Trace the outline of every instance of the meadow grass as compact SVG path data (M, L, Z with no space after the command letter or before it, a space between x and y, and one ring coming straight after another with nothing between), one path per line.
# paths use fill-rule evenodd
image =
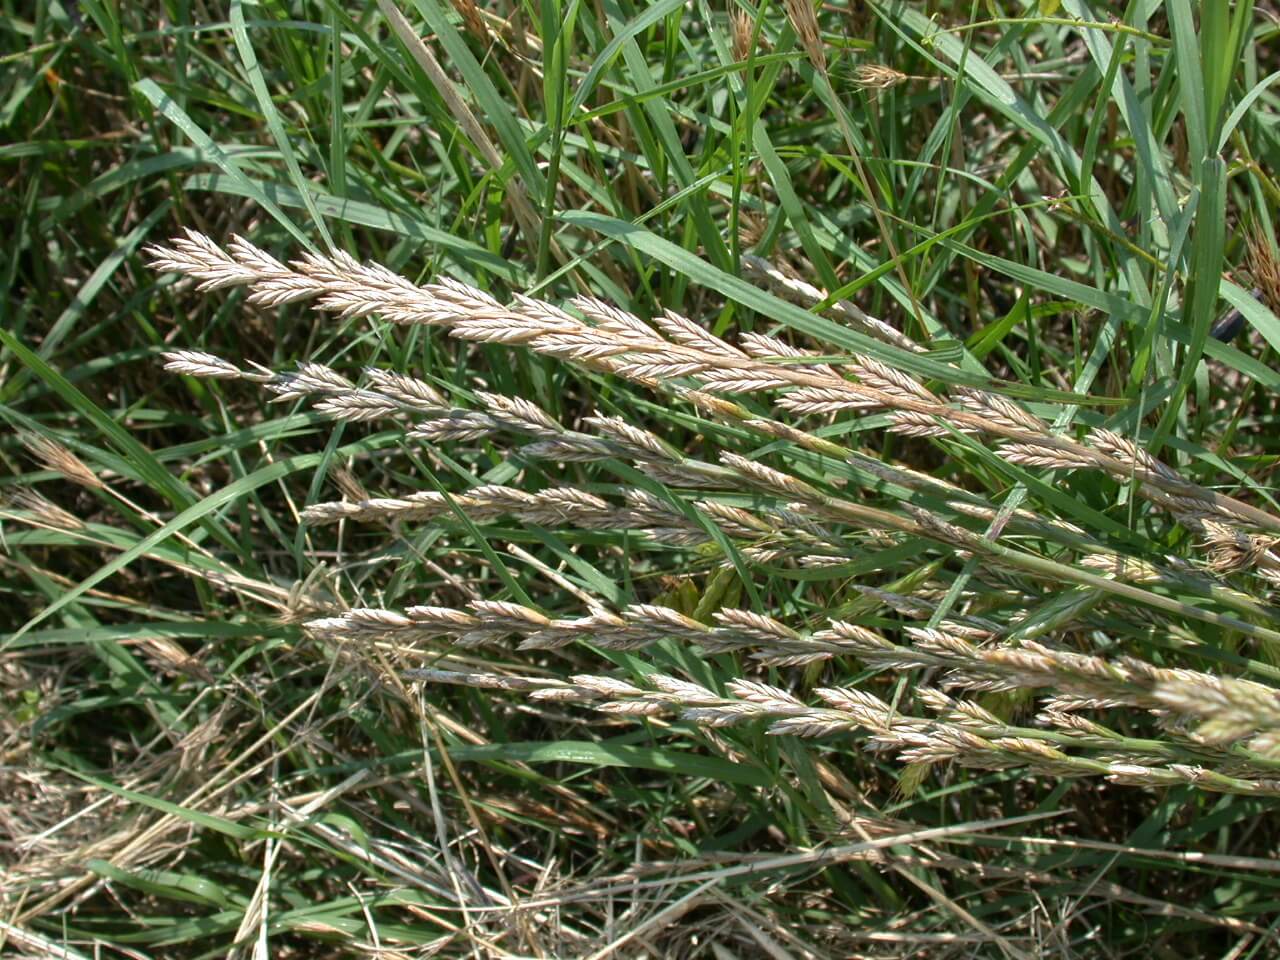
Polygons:
M1280 508L1273 491L1280 384L1280 269L1275 242L1280 17L1270 2L881 2L498 4L417 0L23 5L0 3L0 173L4 173L0 347L1 480L0 947L30 956L906 957L1272 956L1279 946Z

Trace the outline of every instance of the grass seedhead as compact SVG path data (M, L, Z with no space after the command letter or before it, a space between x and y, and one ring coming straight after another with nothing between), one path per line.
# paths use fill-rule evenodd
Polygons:
M0 778L0 950L50 957L704 958L1273 956L1280 796L1280 502L1275 490L1280 269L1265 210L1280 194L1273 15L1249 2L1103 5L826 2L532 5L392 0L356 5L302 0L281 4L94 3L26 4L0 20L5 241L0 260L0 460Z
M1261 292L1264 301L1273 312L1280 312L1280 261L1276 256L1274 242L1265 232L1261 224L1255 221L1246 238L1246 264L1253 283Z

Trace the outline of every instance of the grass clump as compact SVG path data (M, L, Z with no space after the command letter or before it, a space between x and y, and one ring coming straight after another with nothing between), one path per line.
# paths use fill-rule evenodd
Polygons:
M569 684L433 668L412 675L437 681L531 690L535 699L586 701L609 713L646 716L673 710L684 720L719 728L767 718L769 734L811 737L869 730L873 746L923 765L952 761L993 769L1023 766L1054 776L1104 775L1115 782L1160 786L1188 784L1248 795L1276 795L1280 698L1264 683L1163 666L1128 656L1112 661L1031 641L1023 598L1043 595L1045 582L1074 584L1090 613L1104 605L1136 635L1157 615L1174 631L1177 619L1238 630L1266 645L1280 639L1274 629L1191 604L1176 594L1218 597L1221 606L1274 620L1263 595L1280 565L1272 549L1280 539L1245 529L1280 530L1280 519L1193 483L1110 429L1070 440L1009 399L961 385L951 405L904 372L868 356L820 357L760 333L747 334L740 349L669 310L651 327L635 316L589 296L572 301L577 315L524 295L509 306L457 281L422 287L350 258L313 255L288 267L242 239L225 252L194 232L170 248L152 248L154 266L196 278L203 291L244 284L262 305L307 301L350 318L376 313L393 322L441 327L460 340L518 345L666 393L746 431L746 439L777 440L812 459L780 470L753 456L722 449L711 461L689 457L653 433L617 417L583 417L587 433L568 429L522 398L480 393L478 409L451 406L430 384L371 367L361 388L331 368L305 361L292 373L245 372L226 360L189 350L167 354L168 369L197 376L258 381L281 399L317 398L316 409L341 421L399 420L407 442L471 441L509 433L530 440L509 453L522 464L617 461L648 483L618 486L619 503L572 485L527 490L496 484L313 504L301 520L314 524L490 523L508 516L524 524L614 533L635 532L657 545L724 551L723 572L805 573L805 587L786 606L819 621L857 558L908 545L1002 568L999 575L925 581L899 600L866 594L909 616L913 600L940 599L920 625L900 627L915 643L901 647L863 625L840 620L807 634L751 608L702 610L704 623L663 604L639 603L614 612L601 598L589 598L586 617L558 620L510 600L477 599L466 610L416 605L402 612L362 607L303 625L313 636L331 641L384 642L403 652L441 638L470 649L518 636L520 649L558 649L580 640L606 650L632 651L672 641L692 645L705 657L742 651L761 666L800 666L846 656L877 667L939 669L942 686L980 691L1050 690L1037 727L1012 724L980 705L922 687L913 696L941 715L918 721L856 687L818 688L819 707L755 679L729 679L729 699L685 678L649 674L650 691L605 677L577 677ZM832 414L888 411L888 430L922 438L985 433L1012 442L987 452L1012 465L1108 473L1208 540L1210 557L1200 566L1257 579L1259 599L1235 591L1185 562L1160 565L1113 550L1102 537L1037 516L1007 517L1027 529L1012 548L990 536L995 507L956 509L945 498L962 496L962 489L885 464L864 483L851 470L863 456L723 397L775 393L779 413ZM1081 711L1122 706L1149 710L1168 733L1167 741L1129 738ZM896 511L870 506L855 484L873 491L886 472L905 488ZM1053 627L1080 629L1089 619L1073 609ZM989 525L987 535L963 525L975 516ZM934 508L913 501L914 492L947 505ZM986 615L949 620L977 605ZM698 490L699 499L681 499L673 490Z
M1280 787L1280 510L1271 491L1280 335L1274 242L1274 25L1264 4L1135 4L1109 19L1081 4L636 5L504 7L380 2L356 14L333 2L231 6L225 24L174 7L163 22L87 3L9 25L5 61L19 70L1 119L26 137L2 155L31 186L13 204L1 410L10 424L3 580L18 613L0 648L4 698L2 939L21 952L112 955L847 956L1267 955L1276 946L1274 812ZM103 120L68 108L98 62L112 65Z

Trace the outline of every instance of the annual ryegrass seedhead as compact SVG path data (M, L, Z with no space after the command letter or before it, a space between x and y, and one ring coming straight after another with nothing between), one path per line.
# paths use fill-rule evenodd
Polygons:
M225 251L197 233L150 251L156 267L192 276L202 290L245 285L251 302L266 305L310 301L323 310L439 328L458 340L523 347L634 383L764 440L864 472L866 494L883 481L904 490L883 504L783 457L773 463L765 450L718 449L696 458L647 428L601 411L567 427L527 399L480 392L464 407L410 374L370 368L358 382L325 365L305 360L289 373L248 368L192 350L168 354L167 369L205 378L253 382L283 401L305 400L337 421L396 423L409 443L510 441L520 462L599 463L624 461L665 493L625 486L607 495L564 483L532 489L479 481L469 489L370 496L352 476L339 483L345 499L305 507L303 523L432 524L443 528L499 522L637 538L657 550L688 550L724 572L772 564L836 579L860 551L924 542L944 560L977 561L970 591L930 581L858 586L860 602L906 615L899 637L835 616L816 626L722 603L695 616L649 602L614 609L593 597L582 616L560 617L505 599L475 599L467 608L419 604L402 610L360 607L308 620L306 631L325 643L374 644L407 657L447 657L513 640L521 651L556 650L581 641L614 652L678 643L702 657L740 655L747 671L852 658L880 671L928 670L933 682L912 697L930 716L912 716L864 688L819 686L809 696L745 675L730 679L724 691L660 673L636 682L592 676L542 680L468 669L414 669L413 678L522 692L532 699L582 703L609 715L644 717L671 714L708 731L760 720L769 734L814 737L861 735L869 749L894 753L913 770L945 762L990 769L1022 768L1053 777L1103 776L1118 783L1158 786L1193 784L1212 791L1280 796L1280 694L1265 684L1121 656L1110 659L1035 638L1060 633L1106 601L1113 617L1213 623L1273 644L1280 640L1264 607L1220 581L1226 576L1274 577L1278 517L1189 481L1127 437L1101 426L1071 437L1010 397L968 386L926 383L877 357L825 353L758 331L730 343L670 309L646 321L599 299L579 296L564 307L520 294L506 305L481 290L450 280L422 286L343 254L308 256L286 265L238 237ZM1199 568L1171 557L1164 563L1117 552L1093 531L1024 509L999 510L957 484L838 445L780 416L828 417L846 412L879 413L891 433L978 444L1010 465L1107 474L1205 536L1206 561ZM947 690L983 694L1033 690L1046 696L1036 727L1017 723ZM1081 712L1129 710L1161 734L1137 739ZM1046 618L1008 617L1008 603L1031 599L1072 585ZM846 304L849 320L896 347L902 335ZM1190 589L1257 622L1175 601L1167 594ZM825 296L770 267L753 272L795 296ZM980 615L983 603L1006 611L997 617ZM952 611L956 599L980 608Z

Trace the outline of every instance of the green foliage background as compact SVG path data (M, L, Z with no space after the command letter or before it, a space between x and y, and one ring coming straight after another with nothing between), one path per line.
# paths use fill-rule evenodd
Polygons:
M250 389L162 374L159 353L189 347L278 370L310 358L351 373L371 364L414 373L468 401L481 389L528 398L567 424L599 410L651 429L686 451L748 448L746 434L613 379L504 347L460 344L430 330L244 305L242 292L204 296L146 268L142 248L191 226L222 242L239 232L282 258L339 249L421 281L445 274L507 297L522 290L557 301L587 291L646 317L672 307L717 332L818 333L843 354L869 345L820 311L783 322L743 276L742 256L757 253L928 345L919 359L871 346L945 384L996 381L1051 419L1133 435L1190 479L1274 512L1280 329L1274 290L1251 296L1248 237L1272 252L1277 198L1277 13L1272 3L1133 0L1127 4L836 0L817 9L830 76L813 70L782 7L684 0L469 4L296 2L23 3L0 1L0 416L4 490L34 487L88 525L78 531L3 520L0 676L0 944L38 956L55 944L69 956L359 955L588 956L1270 956L1276 949L1275 805L1271 800L960 769L903 772L849 740L804 744L745 728L718 736L687 725L619 723L480 690L420 688L399 678L413 656L317 643L299 628L309 592L349 605L463 604L469 594L571 608L582 590L618 606L642 599L694 613L734 604L785 617L855 610L892 629L896 616L862 607L855 583L901 589L963 562L899 550L822 581L721 572L714 556L642 550L626 533L573 535L516 526L304 532L296 518L348 465L372 492L510 482L526 466L493 444L408 448L394 430L343 426ZM896 439L878 414L821 423L820 435L1102 533L1139 558L1196 557L1194 537L1109 477L1002 467L977 444ZM1096 597L1046 588L1017 614L1118 654L1276 680L1277 649L1234 630L1195 622L1089 621ZM682 670L719 685L743 665L670 647L653 653L489 659L528 673ZM22 431L57 438L107 485L71 484L23 449ZM537 477L613 493L623 482L602 467L567 464ZM898 680L840 660L800 680L889 686ZM1243 330L1227 342L1210 335L1228 307L1243 311ZM736 56L730 10L749 15L749 57ZM1255 628L1280 618L1265 591L1236 583L1262 606ZM859 843L921 831L873 856ZM1013 717L1028 707L1016 694L989 704Z

